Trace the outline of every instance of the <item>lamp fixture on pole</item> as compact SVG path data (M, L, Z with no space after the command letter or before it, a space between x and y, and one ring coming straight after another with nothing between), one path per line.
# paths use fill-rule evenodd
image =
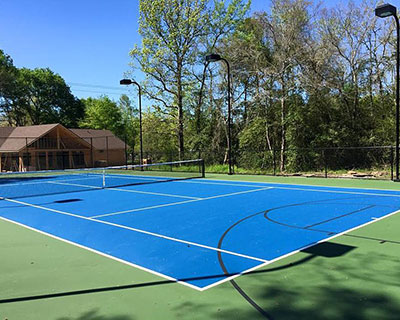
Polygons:
M227 66L228 86L228 139L228 159L229 171L229 175L233 175L232 162L232 152L231 147L232 143L231 138L231 94L230 73L230 66L228 61L224 58L217 54L212 53L206 56L206 63L221 61L221 60L225 62Z
M141 87L136 81L129 79L123 79L121 80L120 81L120 85L129 85L133 84L137 86L138 87L139 97L139 129L140 149L140 157L139 161L140 165L142 165L143 157L143 148L142 129L142 110Z

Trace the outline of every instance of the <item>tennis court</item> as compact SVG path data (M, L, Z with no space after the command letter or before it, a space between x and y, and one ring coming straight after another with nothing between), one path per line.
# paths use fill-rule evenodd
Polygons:
M129 268L138 269L159 277L161 283L178 283L196 291L215 290L219 285L245 274L253 274L270 264L299 252L307 252L316 245L396 214L400 209L400 191L367 188L314 186L276 183L219 180L204 178L204 167L200 160L196 162L172 164L181 170L150 171L115 169L91 169L4 176L1 181L0 217L6 225L26 228L77 247L81 252L88 250ZM35 300L57 297L57 292L39 292L26 287L16 295L14 289L0 299L0 307ZM253 304L258 315L269 317L262 310L258 310ZM355 247L342 245L346 253ZM173 168L168 164L162 168Z

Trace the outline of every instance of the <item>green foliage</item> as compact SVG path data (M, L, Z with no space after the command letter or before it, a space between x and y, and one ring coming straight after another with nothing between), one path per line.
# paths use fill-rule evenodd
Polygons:
M202 83L196 82L199 77L197 69L199 63L203 65L205 52L214 48L218 40L226 33L230 33L249 8L249 2L243 4L243 0L234 0L227 5L221 0L210 1L206 0L140 0L140 11L139 32L142 37L142 47L135 46L131 52L133 63L133 68L140 68L146 75L146 80L143 87L146 95L157 103L154 107L160 111L166 112L176 122L179 152L182 157L184 150L184 111L189 112L190 107L196 108L198 116L201 109L205 68L203 68ZM201 130L200 125L196 123L197 131Z
M9 125L21 125L55 123L60 123L68 127L76 127L84 112L83 106L80 101L72 95L69 88L62 77L48 69L18 69L13 66L11 58L0 51L0 106L3 116Z
M23 94L23 98L21 103L24 107L26 114L28 123L33 124L54 123L58 122L68 127L76 127L83 114L83 106L80 101L75 98L71 93L69 88L62 77L54 73L48 69L36 69L32 70L24 68L19 70L18 84Z
M142 44L133 48L131 52L133 71L139 69L147 75L142 84L144 94L155 104L143 116L144 145L147 156L157 161L203 156L210 171L226 170L228 138L227 121L227 69L225 63L206 64L204 60L206 54L213 52L219 54L229 61L231 77L233 159L239 172L271 173L274 168L284 173L296 171L323 171L325 166L337 172L354 167L365 168L386 167L391 158L390 149L382 151L347 151L336 147L383 145L393 145L395 141L395 124L393 74L393 58L395 53L393 25L373 17L373 6L366 1L328 9L316 7L316 1L298 0L272 0L270 12L260 12L248 17L249 0L140 0L140 30ZM122 96L117 103L106 97L85 99L82 104L70 95L69 90L61 78L47 69L18 69L13 66L12 59L0 51L0 108L7 123L21 125L35 123L60 122L70 126L79 121L82 126L101 129L109 129L122 138L126 137L133 149L138 152L139 129L138 114L127 96ZM82 119L83 104L86 116ZM325 154L321 148L330 148Z
M121 112L122 117L123 129L123 135L124 135L123 139L126 139L127 143L133 148L138 144L139 132L139 119L138 110L133 107L131 101L127 95L122 95L119 100L118 104L119 112Z
M148 111L143 113L142 122L143 120L143 140L145 157L150 158L155 161L165 161L176 160L177 156L176 144L174 143L176 135L176 129L174 123L170 118L165 116L158 112L152 112Z
M84 119L80 122L80 126L85 128L100 129L107 129L111 131L119 137L124 137L125 133L125 128L123 114L122 109L118 107L117 103L113 101L109 98L105 96L98 98L91 98L83 99L82 101L85 107L85 115Z

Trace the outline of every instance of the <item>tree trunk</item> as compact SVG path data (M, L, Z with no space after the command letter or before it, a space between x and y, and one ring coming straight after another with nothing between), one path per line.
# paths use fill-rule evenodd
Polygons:
M198 99L196 108L195 112L196 116L196 133L199 134L200 134L201 130L201 109L203 102L204 90L206 78L207 66L206 64L203 69L202 77L201 82Z
M184 158L184 131L183 104L183 100L182 79L182 67L180 63L178 63L177 78L177 84L178 116L178 130L179 152L179 160L183 160Z
M282 77L281 82L282 91L281 96L281 140L280 161L280 172L284 172L286 168L285 165L286 158L285 154L286 144L286 90L285 81L284 77Z

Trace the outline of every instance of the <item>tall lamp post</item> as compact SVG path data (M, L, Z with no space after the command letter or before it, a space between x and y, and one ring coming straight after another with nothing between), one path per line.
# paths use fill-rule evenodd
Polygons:
M231 143L232 145L231 138L231 94L230 73L230 67L229 62L218 54L210 54L206 56L206 60L208 63L213 62L221 61L221 60L225 62L227 66L228 86L228 159L229 171L229 175L233 175L232 164L232 160Z
M140 148L140 158L139 162L141 166L142 165L143 157L143 149L142 130L142 110L141 87L136 81L129 79L123 79L121 80L120 81L120 85L129 85L133 84L137 86L138 87L139 97L139 128Z
M399 118L400 108L399 104L400 97L399 90L400 56L400 37L399 30L400 26L399 21L397 14L397 8L390 4L385 4L378 6L375 10L375 14L377 17L384 18L391 16L393 16L396 22L397 39L396 62L396 165L395 163L396 169L396 174L395 181L400 182L399 175L399 153L400 135L399 133L400 129Z

